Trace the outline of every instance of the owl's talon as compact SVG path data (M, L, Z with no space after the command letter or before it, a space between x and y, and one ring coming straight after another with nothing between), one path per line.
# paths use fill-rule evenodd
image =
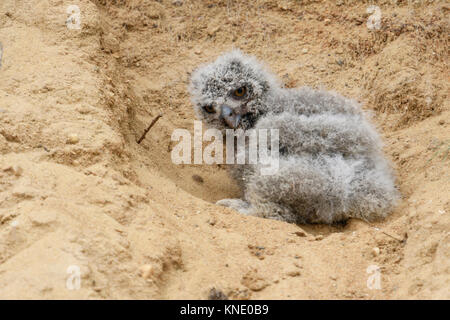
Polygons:
M222 205L220 206L228 207L237 211L242 214L247 215L251 215L251 205L247 202L244 201L240 199L223 199L216 202L217 205Z

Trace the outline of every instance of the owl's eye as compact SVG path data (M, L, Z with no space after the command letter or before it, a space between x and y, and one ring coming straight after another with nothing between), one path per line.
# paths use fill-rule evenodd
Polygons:
M238 98L240 98L244 97L247 92L247 88L244 86L245 87L241 87L237 89L233 92L233 95Z
M203 106L203 109L208 113L214 113L215 111L214 107L211 105L207 105Z

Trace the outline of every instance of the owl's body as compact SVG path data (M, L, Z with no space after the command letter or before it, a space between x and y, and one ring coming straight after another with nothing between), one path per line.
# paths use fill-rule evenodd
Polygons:
M376 131L366 119L358 104L335 93L314 90L307 87L296 89L285 89L253 58L234 50L218 58L214 63L201 67L194 72L190 88L193 102L198 117L211 127L219 129L279 129L279 170L273 175L262 175L258 165L234 165L230 168L233 176L239 181L243 189L243 199L223 199L219 204L231 207L245 214L297 223L333 223L353 217L371 221L385 217L392 209L399 197L395 187L393 174L381 151L381 141Z

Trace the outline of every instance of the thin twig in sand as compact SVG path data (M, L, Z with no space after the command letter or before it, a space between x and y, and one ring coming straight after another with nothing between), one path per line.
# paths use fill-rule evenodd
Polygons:
M144 132L142 136L141 136L139 140L137 140L137 142L139 145L142 141L146 136L146 135L153 126L158 120L158 119L162 117L162 114L158 114L160 115L156 116Z
M391 234L390 234L382 229L378 227L373 226L372 224L366 221L362 220L363 221L367 223L370 226L376 230L381 232L386 235L402 243L404 243L406 241L406 237L402 239L401 239L398 237Z

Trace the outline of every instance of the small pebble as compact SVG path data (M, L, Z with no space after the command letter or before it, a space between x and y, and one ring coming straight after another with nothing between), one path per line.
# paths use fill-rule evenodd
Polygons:
M16 165L12 166L7 166L2 169L5 172L11 172L13 174L18 177L22 175L23 171L23 170L20 166Z
M39 211L34 212L32 216L30 216L30 219L34 226L42 226L49 225L53 223L57 220L58 214L57 212L50 210L51 211L43 210L45 211L41 211L37 210Z
M150 265L146 264L146 265L141 266L139 270L140 271L140 275L145 279L148 279L153 273L153 267Z
M304 54L308 53L308 49L306 48L305 47L302 51L303 55Z
M68 136L67 143L71 144L75 144L79 142L79 138L77 134L71 134Z
M203 183L204 181L202 177L198 175L194 174L193 176L192 174L192 179L197 182L199 183Z
M13 168L14 175L18 177L22 175L23 171L22 167L21 167L18 165L14 165Z
M209 293L208 298L210 300L228 300L228 299L227 295L220 290L221 289L212 288Z
M375 257L379 255L380 253L380 249L378 247L374 247L372 250L372 255Z
M291 270L293 271L289 271L285 274L291 277L296 277L301 275L301 272L297 270Z

